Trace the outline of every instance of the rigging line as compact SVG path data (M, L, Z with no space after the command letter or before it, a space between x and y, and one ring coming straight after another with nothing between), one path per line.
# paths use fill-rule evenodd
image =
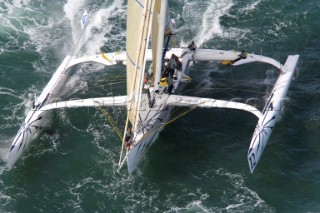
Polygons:
M114 79L103 78L96 81L99 83L105 83L106 81L110 83L106 83L109 84L116 84L120 82L126 82L126 77L121 77L120 79L120 77L116 79L118 81L111 81Z
M104 85L112 85L124 83L126 82L126 78L124 77L115 77L111 79L108 79L107 75L106 77L103 77L103 78L96 81L98 84L102 83ZM104 83L107 81L109 81L109 83Z
M127 82L124 80L120 81L117 81L119 82L104 84L107 85L112 85L123 84Z
M125 74L123 73L119 73L115 75L111 75L110 78L111 76L110 81L118 80L121 76L121 78L126 78L126 76L122 76Z
M157 128L151 131L150 131L146 134L140 139L141 141L147 137L151 134L152 134L164 127L170 124L183 116L189 113L195 109L196 109L196 106L192 107L188 110L175 117L167 122L163 124Z
M122 142L122 136L120 135L122 135L119 129L116 124L116 123L108 111L104 109L100 103L101 102L95 101L93 101L99 105L96 108L100 110L106 119L110 124L113 129L116 133Z
M263 82L262 81L259 85L259 89L258 89L256 94L256 98L258 98L258 94L263 92L261 92L263 86ZM259 66L261 72L262 69L263 71L261 63ZM262 56L262 50L261 48L260 53Z
M265 94L267 93L258 91L250 90L241 89L233 88L225 88L221 87L223 88L208 88L194 89L184 90L184 92L192 92L197 91L210 90L208 91L213 90L235 90L245 92L258 93L263 95L267 95ZM202 94L212 94L208 92L204 93Z

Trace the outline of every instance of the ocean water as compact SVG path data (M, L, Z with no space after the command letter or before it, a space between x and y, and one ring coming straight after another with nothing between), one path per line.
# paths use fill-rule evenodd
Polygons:
M244 50L271 57L284 63L288 54L300 54L299 73L291 84L284 109L254 174L250 174L246 156L249 145L257 120L252 115L234 110L196 109L166 127L161 133L155 145L151 148L135 173L131 177L125 168L119 171L117 167L120 149L120 141L101 111L94 109L76 109L60 110L53 112L40 133L13 169L9 171L6 166L6 158L10 145L33 101L40 93L64 58L79 40L81 32L80 19L85 8L89 13L89 22L80 42L79 56L125 50L126 24L126 0L89 1L85 0L1 0L0 6L0 212L320 212L320 95L320 5L318 0L169 0L171 17L175 20L176 37L172 41L172 47L186 46L193 39L199 47L232 50ZM190 68L191 83L187 84L183 94L205 97L230 99L239 98L256 98L258 107L262 106L278 75L278 70L266 65L254 64L231 68L215 62L198 63ZM61 97L65 99L125 94L125 66L110 67L94 64L87 64L75 67ZM109 109L120 129L123 128L125 118L123 109ZM175 109L174 117L189 109Z

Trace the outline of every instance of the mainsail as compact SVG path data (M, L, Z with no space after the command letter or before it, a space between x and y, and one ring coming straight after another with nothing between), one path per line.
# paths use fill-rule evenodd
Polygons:
M148 45L150 35L150 31L152 22L152 9L154 8L154 4L155 0L128 0L127 27L127 39L126 43L127 59L127 85L128 107L128 118L126 124L126 129L128 125L128 120L130 121L132 126L135 127L136 125L137 112L140 105L145 65L145 55Z
M149 43L150 34L152 34L152 45L151 43L153 65L152 71L153 77L154 91L158 90L158 86L157 82L160 82L162 63L162 54L166 22L169 19L168 4L167 0L128 0L127 27L127 39L126 43L127 55L127 86L128 106L127 104L128 114L124 132L119 164L121 166L124 161L122 161L123 151L124 151L125 137L130 126L135 132L137 129L139 115L139 109L141 105L141 99L143 84L146 59L146 53Z

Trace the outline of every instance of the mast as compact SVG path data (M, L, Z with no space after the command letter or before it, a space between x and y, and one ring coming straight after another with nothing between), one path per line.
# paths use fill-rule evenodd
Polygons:
M168 4L167 0L161 0L163 1L158 1L156 2L154 11L153 16L153 23L151 36L152 40L152 48L153 68L152 66L153 71L154 81L154 91L157 91L159 88L159 84L161 76L162 64L163 64L162 57L162 52L164 44L164 40L165 28L167 20L168 8Z

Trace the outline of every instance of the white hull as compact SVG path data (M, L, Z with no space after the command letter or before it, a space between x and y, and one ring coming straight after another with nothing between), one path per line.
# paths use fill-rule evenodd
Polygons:
M270 96L269 100L266 105L263 116L259 119L252 137L251 143L248 152L248 162L251 173L253 172L260 159L269 139L273 129L281 113L282 109L284 105L284 97L285 99L290 84L287 82L291 82L293 76L297 65L298 60L298 56L289 56L283 68L284 73L280 75Z
M159 133L163 130L162 125L166 123L169 120L170 116L170 109L168 109L168 111L160 113L154 121L149 123L154 127L150 129L145 133L142 131L137 134L137 138L141 138L143 137L145 138L141 140L136 144L132 147L132 148L127 154L127 158L128 172L131 174L137 167L147 152L150 147L151 147L158 137ZM147 134L149 135L147 136L143 136Z
M8 154L8 164L9 170L13 166L18 159L31 142L33 138L39 131L42 125L46 115L48 111L42 111L41 108L46 104L51 102L56 97L55 93L56 94L60 91L61 87L65 82L66 79L65 74L65 68L70 60L71 60L71 56L66 56L64 60L61 64L44 89L38 99L34 104L34 108L30 110L13 141Z

